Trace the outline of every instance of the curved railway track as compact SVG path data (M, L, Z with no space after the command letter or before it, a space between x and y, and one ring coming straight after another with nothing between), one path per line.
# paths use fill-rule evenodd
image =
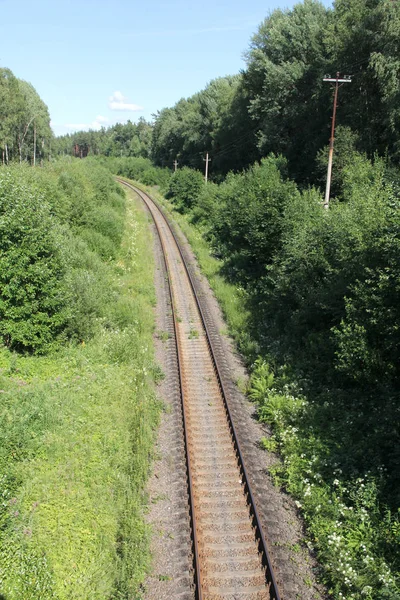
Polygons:
M206 316L202 302L196 290L196 284L177 238L162 210L147 194L118 177L120 183L132 189L144 201L154 221L164 255L173 312L181 395L190 506L196 596L197 600L281 600L272 565L232 419L215 347L218 342L219 333Z

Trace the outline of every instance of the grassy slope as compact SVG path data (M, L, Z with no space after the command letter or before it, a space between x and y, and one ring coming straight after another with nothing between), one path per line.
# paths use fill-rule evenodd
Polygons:
M53 355L41 357L17 356L3 348L0 352L0 425L6 441L0 452L3 489L0 514L0 593L8 600L87 599L134 598L148 564L148 532L143 522L144 484L147 476L159 406L155 398L154 385L158 370L154 367L152 346L154 293L153 284L154 265L148 250L149 232L145 214L129 199L126 226L120 257L112 268L119 292L109 309L120 326L116 331L102 328L95 338L78 346L70 346Z

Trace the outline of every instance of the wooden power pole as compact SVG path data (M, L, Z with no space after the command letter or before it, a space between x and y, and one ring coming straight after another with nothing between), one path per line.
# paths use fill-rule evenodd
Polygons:
M202 160L206 162L205 169L205 183L207 183L208 179L208 163L212 160L209 158L209 154L207 151L206 156L206 158Z
M333 158L334 140L336 113L337 107L338 89L345 83L350 83L352 78L345 76L341 79L339 71L336 74L336 78L330 78L329 76L323 79L323 81L335 84L333 111L331 130L331 134L329 146L329 153L328 164L327 177L325 197L324 204L324 208L329 209L330 190L331 184L332 166Z
M178 162L175 158L174 164L173 162L174 168L174 172L178 171L177 170L177 167L179 163Z

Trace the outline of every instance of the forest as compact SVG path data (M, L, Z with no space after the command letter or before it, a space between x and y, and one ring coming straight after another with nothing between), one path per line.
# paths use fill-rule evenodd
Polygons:
M0 170L0 262L1 393L16 393L20 408L15 415L8 403L0 424L6 501L0 510L1 540L0 565L9 564L15 546L21 558L6 583L11 591L32 556L44 596L32 595L25 598L65 598L57 580L62 539L52 549L49 560L57 567L55 573L42 562L40 552L51 533L45 530L36 545L29 542L32 492L20 508L12 503L28 480L23 460L47 462L35 439L45 439L47 430L68 431L71 422L59 423L51 413L48 386L63 386L57 379L62 352L71 352L67 361L75 385L79 365L86 365L83 394L90 398L91 373L101 380L100 365L107 364L106 383L108 387L116 369L123 369L123 385L128 386L128 357L116 333L135 331L135 344L142 345L137 319L146 319L137 294L132 304L127 296L132 280L120 291L118 277L130 277L124 229L128 205L110 175L119 174L149 186L186 232L222 306L232 334L251 372L247 393L256 406L259 420L271 426L272 436L261 440L266 450L279 452L282 460L270 474L294 498L306 524L309 547L316 552L322 568L320 576L334 600L397 600L400 595L400 82L400 4L389 0L337 0L331 9L314 0L306 0L289 10L275 10L265 18L250 41L243 72L211 81L202 91L158 112L150 124L144 120L53 138L47 109L31 85L16 78L8 69L0 69L0 143L4 165ZM111 598L138 585L133 575L122 568L133 557L111 552L111 541L98 538L92 543L89 558L105 547L104 573L112 563L107 591ZM339 72L352 80L339 90L331 201L328 211L323 204L332 110L332 87L322 80ZM115 512L107 505L110 532L121 528L122 545L137 535L146 540L139 518L133 525L123 521L126 477L118 491L120 502ZM158 412L147 377L157 379L157 370L149 354L150 374L143 375L143 356L135 349L135 382L148 381L143 393L152 398L146 423L149 447ZM32 397L51 417L26 411ZM148 458L139 453L139 489L143 482ZM73 564L84 535L83 528L68 557ZM100 575L94 577L95 597L105 597ZM204 159L207 151L211 159L208 184L204 183ZM25 521L15 530L12 518L17 510ZM85 363L83 343L89 346L92 363ZM35 432L27 441L25 427L28 420ZM56 520L59 508L51 504L49 514ZM124 473L128 473L128 454L123 454ZM132 440L139 424L129 423ZM38 165L46 161L44 168L31 169L26 163ZM104 348L103 336L112 341L109 350ZM44 383L46 369L51 371L51 382ZM32 360L40 361L39 376L33 366ZM12 530L12 545L3 543ZM77 574L74 589L83 589ZM19 379L30 382L27 388L18 384ZM132 401L124 387L127 406ZM34 484L46 489L46 480ZM152 336L150 323L144 336ZM138 498L127 498L136 507Z

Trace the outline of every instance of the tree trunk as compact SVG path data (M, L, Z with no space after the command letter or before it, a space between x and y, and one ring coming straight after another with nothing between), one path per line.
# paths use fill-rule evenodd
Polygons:
M9 161L8 156L8 146L9 145L5 144L5 149L6 161L7 165Z

